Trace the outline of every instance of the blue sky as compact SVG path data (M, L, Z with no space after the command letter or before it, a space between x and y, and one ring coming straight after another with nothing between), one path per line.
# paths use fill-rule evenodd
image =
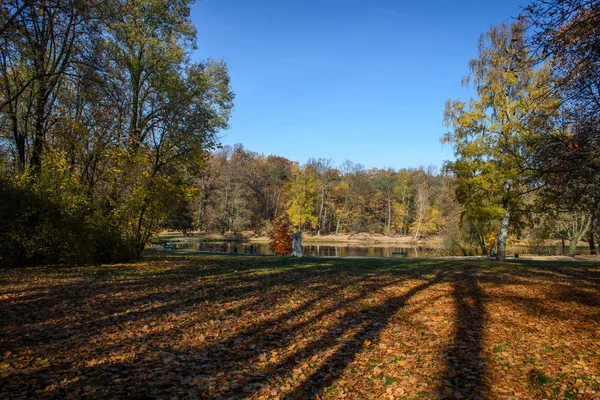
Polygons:
M439 140L444 132L443 113L446 98L469 99L471 91L461 86L461 78L468 74L468 61L477 56L478 36L495 24L512 21L526 4L524 0L480 1L301 0L201 0L192 7L192 18L198 30L198 48L191 57L195 60L223 58L227 62L236 99L230 129L222 133L222 144L242 143L247 149L268 155L273 154L304 163L310 158L331 158L338 166L345 158L370 167L404 168L433 165L441 166L444 160L454 159L451 145L441 145Z

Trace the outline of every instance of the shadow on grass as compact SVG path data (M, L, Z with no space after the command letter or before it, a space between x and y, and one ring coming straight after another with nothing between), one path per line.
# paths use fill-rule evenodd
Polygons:
M453 274L450 279L453 285L452 295L456 308L455 332L452 344L448 346L442 355L446 362L446 372L437 391L440 397L456 399L462 398L479 399L485 398L487 388L484 382L485 365L483 357L482 341L485 318L484 306L485 302L485 297L477 282L476 272L473 267L466 266L460 271Z
M321 396L338 379L367 341L374 341L410 299L440 283L449 283L453 287L451 294L456 310L455 330L452 342L443 353L445 372L440 378L439 396L484 398L487 392L482 344L486 320L485 305L490 300L481 285L530 285L539 278L563 288L552 293L554 301L577 301L593 306L598 304L598 293L578 292L574 297L567 294L568 282L587 282L588 287L597 289L599 269L577 266L557 268L531 263L498 266L487 263L464 263L430 260L297 259L272 257L152 257L142 265L134 264L96 268L29 269L28 274L46 275L50 286L39 285L34 279L29 287L22 283L27 279L14 270L4 273L0 289L0 317L5 323L0 329L1 343L0 352L10 366L0 397L14 392L25 397L105 397L126 395L130 398L216 396L242 398L254 396L277 376L290 376L301 365L319 358L318 366L307 375L301 375L287 393L290 398ZM370 305L372 296L395 289L378 303ZM526 307L527 298L509 299L519 306ZM10 282L19 282L19 290L11 289Z
M311 375L304 380L287 398L293 399L309 396L320 397L325 389L331 385L340 375L358 352L364 347L365 342L375 340L393 316L404 307L409 299L418 293L440 282L443 278L444 272L438 271L431 279L411 289L403 295L394 297L377 306L365 310L359 315L357 326L359 330L348 338L337 344L340 348L322 362L321 366ZM311 355L318 350L318 346L314 346L308 354ZM336 334L335 327L326 334L332 336ZM342 322L338 327L339 330L346 325Z

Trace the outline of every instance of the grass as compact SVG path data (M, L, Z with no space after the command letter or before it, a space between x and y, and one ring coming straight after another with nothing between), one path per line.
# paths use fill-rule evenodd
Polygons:
M35 267L0 271L0 398L9 398L311 398L593 398L600 395L600 269L597 264L571 263L517 262L501 265L486 261L336 259L224 256L153 255L140 262L115 265L70 267Z

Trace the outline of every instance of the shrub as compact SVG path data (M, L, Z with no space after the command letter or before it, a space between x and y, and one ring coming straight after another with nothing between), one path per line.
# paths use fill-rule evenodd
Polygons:
M287 215L283 215L275 219L272 223L272 229L269 236L271 239L270 248L273 253L283 255L292 253L292 236L290 230L290 223L289 219Z
M121 238L120 231L111 221L110 216L97 207L92 206L90 201L78 187L56 175L51 179L42 175L34 180L24 177L18 179L0 178L0 265L5 266L34 265L61 263L75 264L118 261L129 258L132 253Z

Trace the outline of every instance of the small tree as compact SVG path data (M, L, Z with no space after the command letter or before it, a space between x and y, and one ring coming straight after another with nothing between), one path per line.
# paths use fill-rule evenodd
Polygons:
M290 222L288 217L284 214L275 219L272 223L273 227L269 235L271 240L270 244L270 248L273 253L283 255L292 253L292 237L290 231Z

